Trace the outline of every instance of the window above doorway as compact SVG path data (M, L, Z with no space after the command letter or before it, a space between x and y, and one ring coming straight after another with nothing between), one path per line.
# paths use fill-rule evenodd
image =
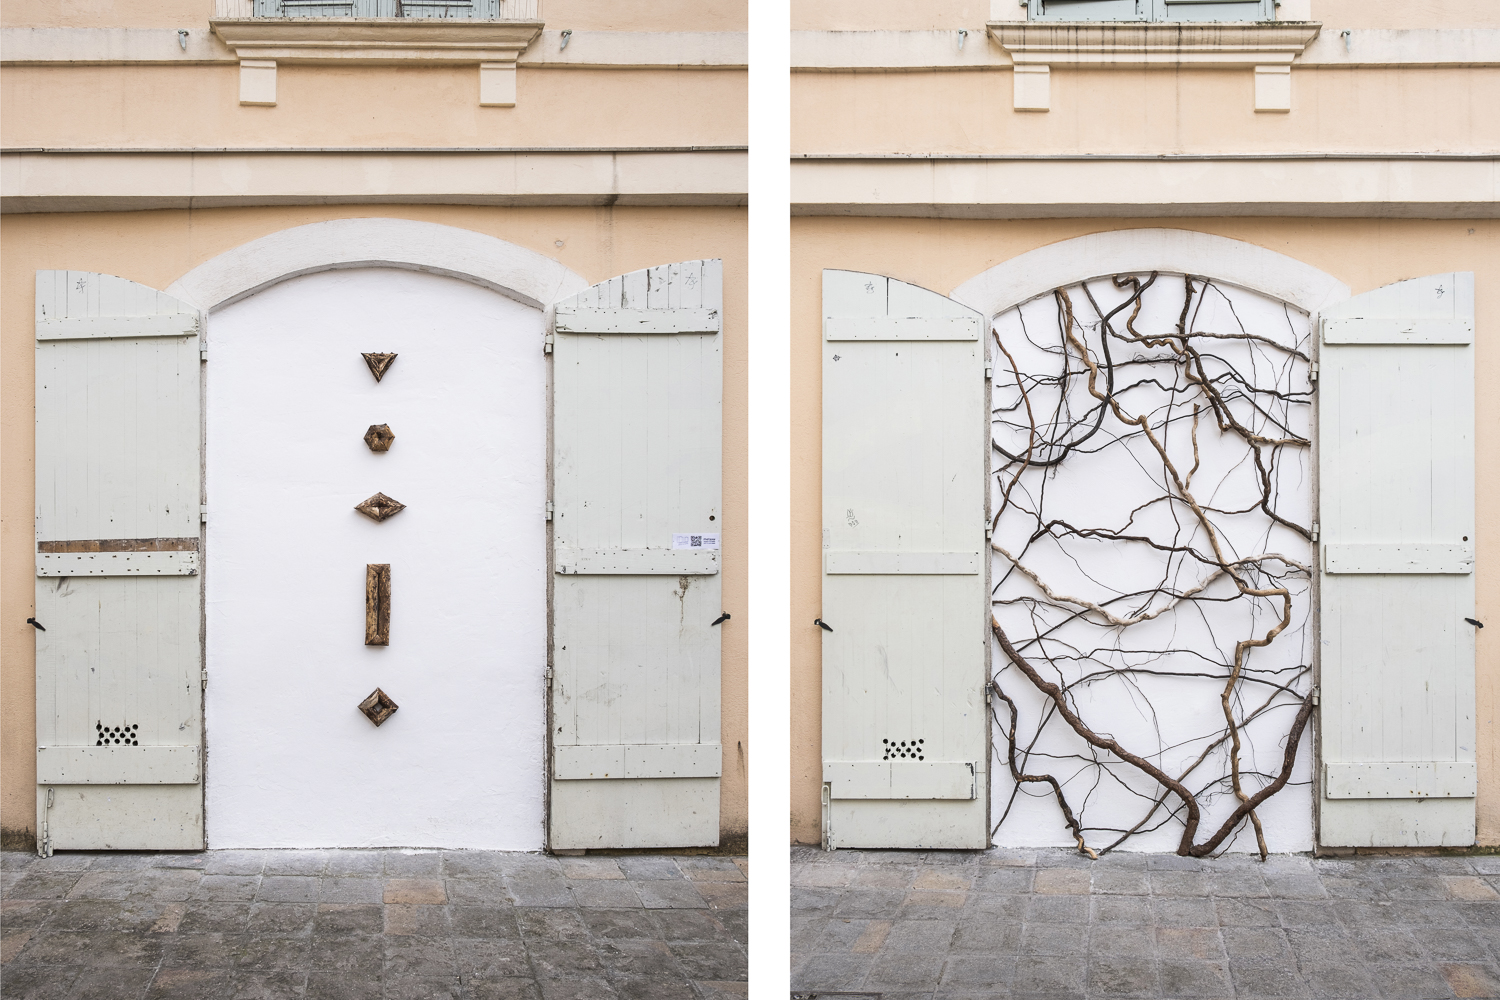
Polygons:
M1168 23L1179 22L1251 22L1276 20L1276 0L1021 0L1030 21L1067 21L1071 22L1116 21Z
M479 68L478 104L485 107L513 107L516 100L516 60L541 33L544 26L538 17L539 0L215 0L216 15L209 24L240 61L240 105L274 107L277 103L277 68L280 63L446 65L473 65Z
M239 0L239 6L252 8L248 12L237 15L261 18L388 18L450 20L536 20L538 0Z

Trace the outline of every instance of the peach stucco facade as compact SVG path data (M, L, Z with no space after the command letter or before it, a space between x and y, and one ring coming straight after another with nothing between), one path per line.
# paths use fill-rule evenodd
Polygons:
M1417 3L1306 0L1276 5L1289 34L1302 32L1290 65L1290 98L1265 90L1253 56L1224 55L1225 37L1206 30L1181 36L1208 54L1104 52L1081 41L1057 42L1046 56L1027 49L1025 4L957 0L933 5L794 3L792 161L792 841L818 844L823 807L821 641L817 627L822 587L822 271L826 268L874 272L944 294L1021 254L1091 234L1136 228L1210 234L1276 252L1342 282L1355 295L1404 279L1450 271L1473 271L1476 290L1477 609L1480 621L1500 618L1500 432L1500 240L1496 153L1500 146L1500 15L1491 4L1464 1ZM1500 634L1477 632L1478 843L1500 844ZM1019 63L1048 61L1038 92L1016 78ZM1096 274L1080 259L1078 279Z
M0 634L0 820L7 849L35 844L36 756L33 607L34 359L34 271L53 268L102 272L163 290L192 269L253 240L309 224L348 219L407 219L484 235L555 261L591 283L654 265L705 258L722 258L724 270L723 515L725 607L745 607L747 342L745 6L731 1L627 7L559 1L542 5L516 66L513 104L482 105L480 61L435 60L408 42L405 56L284 62L276 68L275 105L249 103L240 59L215 30L215 0L113 3L16 3L5 7L3 70L3 265L0 322L0 598L7 612ZM747 645L742 631L723 630L721 844L743 850L747 831Z

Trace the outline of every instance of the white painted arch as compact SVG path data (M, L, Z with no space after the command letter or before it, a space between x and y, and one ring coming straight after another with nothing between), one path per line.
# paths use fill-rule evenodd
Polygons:
M394 218L355 218L313 223L276 232L230 249L188 271L165 291L170 295L210 313L287 279L322 271L376 267L422 271L472 282L549 313L553 302L589 287L589 281L553 259L505 240L458 227Z
M1095 278L1155 270L1167 273L1199 275L1274 297L1310 314L1314 327L1321 311L1351 297L1350 288L1330 275L1292 257L1247 242L1189 230L1152 228L1105 231L1058 242L1020 255L988 269L956 287L949 296L993 318L1008 309L1060 287Z

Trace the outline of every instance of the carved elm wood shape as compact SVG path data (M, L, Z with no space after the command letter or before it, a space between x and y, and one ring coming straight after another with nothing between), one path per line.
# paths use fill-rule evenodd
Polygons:
M398 710L399 706L378 687L359 704L358 708L377 728Z
M398 355L394 353L363 353L362 355L376 381L380 382L385 374L394 362Z
M353 508L374 521L380 522L394 516L405 509L405 505L381 493L378 492Z
M389 645L391 588L391 568L389 564L367 564L366 589L366 632L365 645Z
M379 425L371 425L365 434L363 440L372 452L387 452L396 437L388 425L381 424Z

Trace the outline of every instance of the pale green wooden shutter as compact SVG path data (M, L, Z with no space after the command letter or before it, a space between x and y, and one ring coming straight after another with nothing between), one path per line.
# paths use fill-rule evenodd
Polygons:
M255 0L255 15L261 17L323 18L336 17L397 17L397 0Z
M255 17L325 18L329 17L451 19L497 19L500 15L500 0L255 0Z
M1183 22L1233 22L1276 21L1275 0L1153 0L1153 20Z
M110 275L70 271L38 271L36 289L36 612L37 696L38 836L43 854L55 849L202 849L200 586L200 352L197 311L153 289Z
M1030 20L1044 21L1235 22L1276 20L1275 0L1029 0Z
M1031 0L1029 7L1031 19L1045 21L1149 21L1153 0Z
M720 726L721 502L722 264L703 259L637 271L594 286L556 306L553 381L553 551L550 845L555 849L703 846L719 842Z
M822 622L822 717L825 832L830 847L913 848L984 848L988 842L988 722L985 693L988 657L988 548L985 535L989 440L983 316L936 293L877 275L825 269L823 284L823 537Z
M1323 314L1318 399L1319 415L1322 763L1319 837L1325 846L1466 846L1475 838L1475 627L1464 620L1475 616L1473 275L1461 272L1408 280L1361 295Z

